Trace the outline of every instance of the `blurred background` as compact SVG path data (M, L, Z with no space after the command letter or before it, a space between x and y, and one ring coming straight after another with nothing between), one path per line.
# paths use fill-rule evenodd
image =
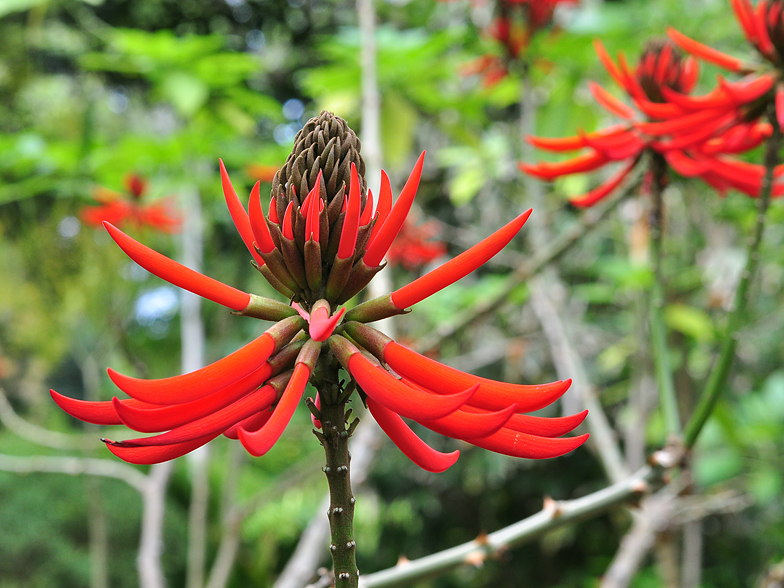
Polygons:
M167 377L223 357L259 334L264 326L206 302L202 307L128 260L95 220L114 214L133 237L244 291L278 297L251 266L224 203L217 166L221 156L242 199L259 179L263 196L304 122L325 108L346 119L362 138L374 193L380 165L399 189L422 149L428 154L412 221L395 245L382 289L395 288L470 246L527 207L536 209L520 237L479 272L426 301L391 325L398 339L460 369L511 382L538 383L573 376L577 385L548 416L579 411L588 403L607 416L606 431L624 454L615 472L593 444L556 460L537 462L504 457L420 431L437 449L462 449L459 463L441 475L423 473L370 425L354 438L358 567L366 574L467 541L541 511L544 496L566 500L590 494L643 464L646 455L667 441L655 394L643 312L648 284L646 198L636 194L613 203L600 221L568 205L568 198L597 184L591 175L570 176L548 185L524 178L516 163L549 157L523 144L524 133L561 137L614 122L592 100L586 84L595 79L619 95L592 48L595 37L635 62L646 39L662 35L668 24L736 55L751 56L726 0L641 0L564 2L513 57L489 29L500 7L492 1L373 0L0 0L0 588L120 588L273 586L311 523L324 517L323 457L303 405L276 447L262 459L249 458L237 443L221 437L203 450L167 466L133 467L114 459L99 440L124 433L79 423L57 409L48 389L76 398L107 400L117 393L104 368L147 378ZM761 265L730 385L693 455L683 495L656 516L650 548L633 573L629 586L739 587L756 585L784 555L784 208L774 202L761 254ZM722 199L707 186L673 177L667 193L667 322L681 410L688 415L717 352L717 336L743 265L745 238L756 216L753 201L733 191ZM420 583L432 587L598 587L634 517L621 506L598 517L559 528L520 548ZM537 290L514 273L576 232L578 239L537 277ZM296 562L308 583L329 560L326 539ZM699 94L710 89L718 69L704 67ZM488 299L497 301L489 318L476 311Z

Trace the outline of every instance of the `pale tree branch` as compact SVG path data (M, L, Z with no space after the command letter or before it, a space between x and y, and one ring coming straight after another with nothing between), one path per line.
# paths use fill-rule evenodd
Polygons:
M165 511L165 501L166 491L173 467L173 460L151 466L142 494L143 502L142 524L139 548L137 556L137 570L141 587L148 588L165 588L166 584L161 565L160 557L164 547L163 542L163 522Z
M0 454L0 470L22 474L37 473L57 473L71 475L87 475L111 478L121 480L141 493L145 492L146 484L146 476L134 468L124 463L105 459L78 457L54 456L40 456L19 457Z

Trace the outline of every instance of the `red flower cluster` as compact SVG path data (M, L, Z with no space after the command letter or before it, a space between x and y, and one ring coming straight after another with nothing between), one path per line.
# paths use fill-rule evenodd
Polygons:
M758 99L770 91L770 80L765 78L733 84L722 81L722 89L737 100L720 107L712 105L713 98L688 98L698 77L698 65L693 57L682 58L678 48L669 41L652 41L643 53L636 68L632 71L623 54L619 54L617 63L612 60L600 42L595 41L597 54L611 76L629 95L637 110L623 103L597 84L590 84L590 90L599 104L627 122L599 131L561 139L529 137L530 142L540 148L558 152L587 148L589 153L559 163L519 164L524 172L549 180L568 174L592 171L612 162L621 162L621 169L603 183L586 194L571 199L576 206L591 206L605 197L616 188L636 165L647 150L660 154L673 170L686 177L699 177L721 191L733 187L755 197L759 193L762 175L751 177L747 171L750 165L727 156L754 148L771 134L770 124L747 120L737 107L741 100L746 102Z
M518 59L525 48L527 48L533 35L551 24L555 10L559 4L577 4L580 0L499 0L497 4L498 15L484 32L500 44L503 50L503 55L486 54L466 64L460 71L464 75L482 74L484 87L490 87L496 84L509 74L509 62Z
M85 421L106 425L124 424L137 431L160 434L121 442L106 440L109 450L131 463L154 463L178 457L222 434L239 440L252 455L261 456L274 445L291 419L309 380L318 388L313 423L320 428L318 406L341 403L357 388L381 427L406 455L428 471L442 471L454 463L459 452L444 454L429 447L415 435L401 417L410 418L435 431L507 455L541 459L561 455L581 445L588 435L559 438L582 423L585 413L559 418L544 418L520 414L549 405L567 391L570 381L530 386L499 383L452 369L402 347L365 323L398 314L478 268L498 252L517 234L531 213L527 211L472 248L403 288L345 311L341 305L362 288L382 266L382 260L407 217L417 189L423 164L423 153L393 207L389 179L383 174L378 206L374 213L372 194L364 194L359 141L343 120L325 112L308 122L296 139L294 151L275 179L269 214L262 214L258 183L253 188L247 213L221 164L224 194L235 225L263 275L292 301L291 305L239 291L185 267L153 251L106 223L110 235L135 262L163 279L231 309L235 314L276 321L264 334L231 355L193 373L157 380L140 380L109 371L112 381L132 398L107 402L89 402L67 398L52 391L53 399L68 413ZM321 376L339 363L348 373L352 382L332 398L319 384Z
M94 190L93 197L101 206L88 206L83 208L80 214L84 223L93 226L100 226L104 221L117 225L129 224L138 228L146 226L162 232L173 233L178 231L182 220L172 210L171 202L167 201L144 205L141 201L147 189L147 182L140 176L135 173L125 176L124 183L129 194L124 195L103 187L98 187Z
M433 240L439 231L436 221L429 221L416 226L408 217L386 255L386 259L391 266L400 265L410 271L414 271L445 255L447 250L443 242Z

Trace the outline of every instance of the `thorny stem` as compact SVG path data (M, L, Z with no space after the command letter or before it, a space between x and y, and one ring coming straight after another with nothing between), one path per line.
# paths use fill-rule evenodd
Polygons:
M318 436L325 450L326 460L324 470L329 486L330 503L327 515L329 520L331 537L330 552L332 557L335 580L334 588L357 588L359 580L359 573L356 563L356 548L353 525L355 499L352 493L350 477L350 454L348 450L348 440L356 424L356 418L351 424L347 423L346 405L347 401L338 381L338 368L330 364L329 358L322 357L319 361L321 381L316 384L321 398L320 420L322 429Z
M681 434L681 423L673 380L662 310L664 304L663 283L661 265L663 250L664 222L664 209L663 194L666 177L666 162L660 153L651 152L650 156L652 177L651 188L652 208L650 217L651 259L653 266L654 279L650 294L649 309L649 324L653 359L658 387L660 401L668 434L673 437Z
M684 440L686 448L691 448L696 441L716 402L726 383L734 358L737 341L738 329L742 321L748 300L748 290L759 261L759 248L765 227L765 217L770 201L774 169L779 159L779 152L782 140L782 133L774 115L770 117L773 128L773 132L767 143L764 162L765 172L759 196L758 212L754 229L749 241L746 264L735 294L734 308L728 318L719 358L710 374L698 404L686 427Z

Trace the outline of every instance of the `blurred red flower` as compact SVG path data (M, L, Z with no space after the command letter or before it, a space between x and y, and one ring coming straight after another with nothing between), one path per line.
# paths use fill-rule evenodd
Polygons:
M118 226L129 225L137 228L146 226L158 231L169 233L179 232L181 218L174 212L172 198L150 204L146 204L142 202L148 183L140 176L136 174L128 174L123 181L128 192L124 195L101 186L96 187L93 192L93 199L101 204L97 206L86 206L80 212L81 220L90 226L101 226L103 222L108 222Z

